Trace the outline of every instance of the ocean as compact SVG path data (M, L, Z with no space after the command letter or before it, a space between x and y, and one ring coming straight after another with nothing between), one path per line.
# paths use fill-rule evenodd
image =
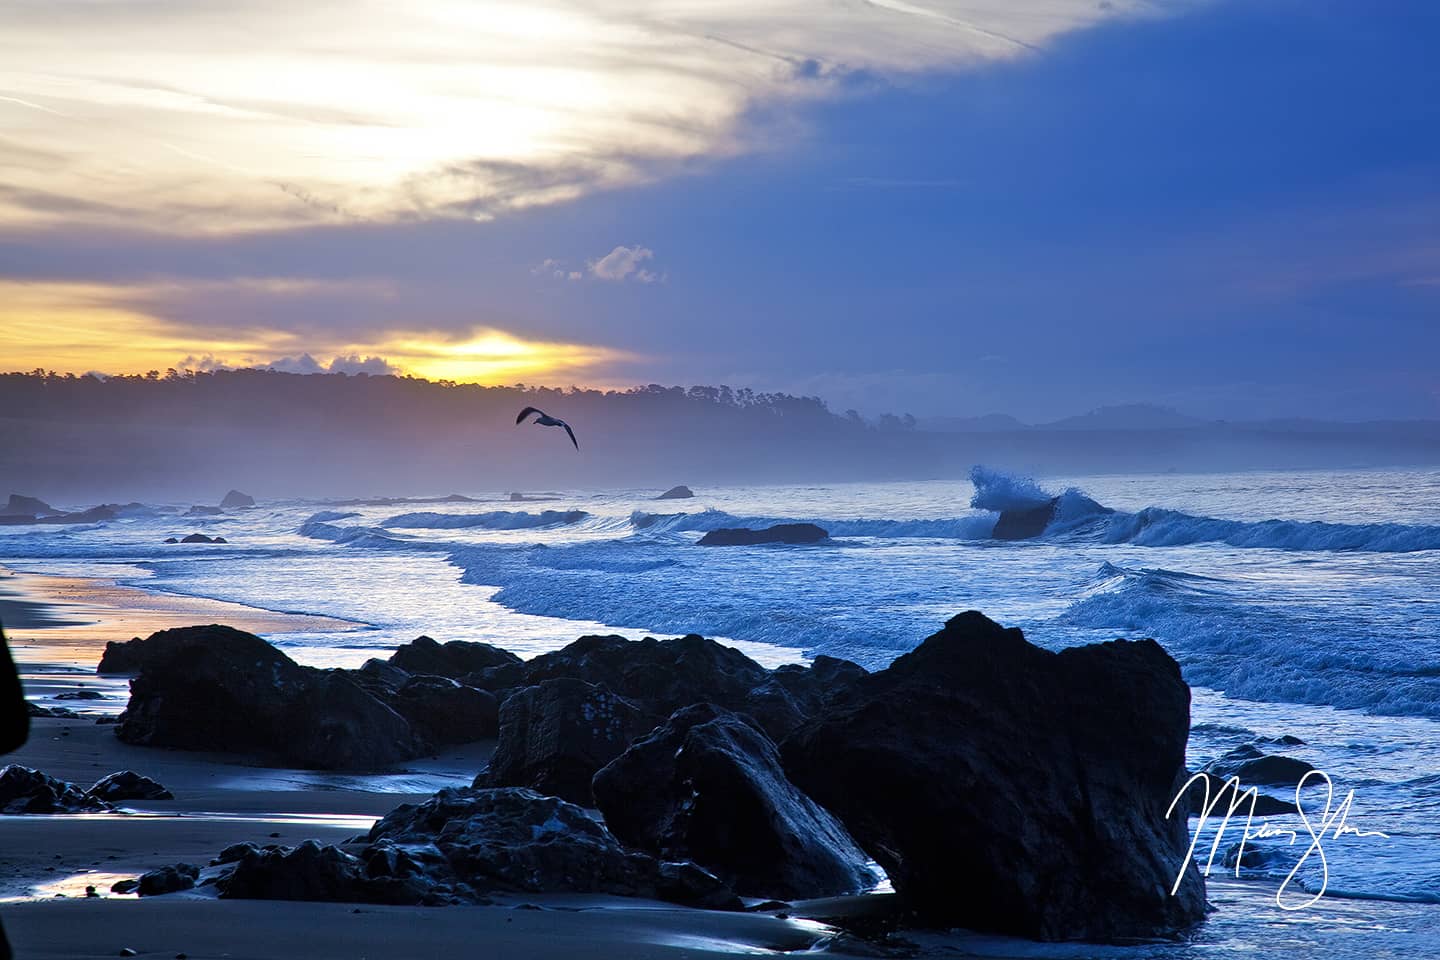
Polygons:
M1191 768L1259 736L1301 740L1273 750L1308 761L1333 778L1337 803L1353 789L1348 824L1383 836L1347 834L1324 844L1325 859L1309 856L1289 889L1291 903L1324 889L1310 913L1281 910L1276 924L1348 902L1348 924L1373 927L1365 956L1404 947L1406 929L1436 930L1440 899L1440 471L1364 471L1020 477L978 468L970 478L916 482L699 488L695 499L658 501L653 490L529 492L521 503L502 492L472 492L469 502L352 503L262 499L258 507L217 517L180 518L181 505L147 504L109 522L82 526L0 527L0 563L22 571L112 577L147 589L236 601L272 610L330 615L355 624L339 633L271 635L270 639L304 664L354 666L416 636L495 643L527 656L556 648L585 633L667 636L693 632L724 640L769 666L827 653L879 669L961 611L976 608L1050 649L1122 636L1157 638L1178 661L1194 692ZM695 542L708 529L810 521L830 531L831 542L815 546L701 547ZM990 540L998 509L1041 502L1059 495L1055 519L1038 539L1009 542ZM1280 836L1250 841L1261 855L1239 880L1271 892L1309 843L1291 846ZM163 544L164 538L198 531L227 538L224 546ZM1213 876L1229 875L1217 855Z

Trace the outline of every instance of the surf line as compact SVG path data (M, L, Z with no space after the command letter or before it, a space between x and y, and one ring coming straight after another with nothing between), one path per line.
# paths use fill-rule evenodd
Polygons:
M1328 862L1323 845L1324 839L1338 839L1348 833L1361 837L1389 838L1389 834L1376 830L1364 831L1347 822L1355 795L1352 787L1338 805L1334 803L1335 791L1331 776L1313 768L1302 776L1295 789L1295 807L1305 832L1310 838L1309 845L1277 889L1275 896L1277 906L1285 910L1300 910L1318 903L1329 884ZM1207 822L1230 790L1231 797L1215 835L1202 874L1208 878L1221 842L1233 816L1247 798L1250 803L1236 856L1235 875L1239 876L1246 840L1287 835L1292 846L1300 840L1300 832L1274 827L1268 823L1252 828L1258 794L1256 786L1242 789L1239 776L1231 776L1211 798L1210 774L1200 772L1191 776L1179 790L1167 810L1166 819L1170 819L1193 785L1200 781L1204 790L1202 806L1187 852L1171 890L1172 896L1177 892L1185 872L1193 859L1200 836ZM1318 890L1303 900L1288 902L1285 895L1301 869L1313 856L1319 858L1321 878ZM1311 820L1312 811L1307 812L1302 795L1307 784L1322 781L1324 786L1324 806L1318 810L1318 820Z

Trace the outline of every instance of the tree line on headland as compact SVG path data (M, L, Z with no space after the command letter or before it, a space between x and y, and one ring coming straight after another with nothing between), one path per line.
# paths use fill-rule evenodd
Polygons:
M976 462L1036 473L1187 471L1405 465L1440 463L1440 425L1433 422L1337 424L1291 422L1223 423L1187 419L1158 424L1099 412L1070 422L1028 427L1015 421L919 421L907 413L865 418L855 411L835 412L820 398L721 386L641 386L623 390L463 384L389 375L302 374L242 369L103 377L39 371L0 374L0 469L15 490L58 499L180 497L236 486L270 496L354 496L629 486L713 485L723 483L959 478ZM581 445L578 454L561 432L513 423L524 406L537 407L572 424Z

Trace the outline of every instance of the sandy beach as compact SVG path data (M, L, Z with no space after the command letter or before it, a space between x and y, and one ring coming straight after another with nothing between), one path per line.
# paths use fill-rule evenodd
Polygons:
M411 958L468 955L480 944L497 956L638 958L749 955L807 949L835 930L798 916L713 912L611 897L557 896L498 898L493 906L432 908L218 899L210 888L152 898L112 894L111 884L179 861L204 866L225 846L241 842L294 844L306 839L343 844L401 803L423 800L441 787L467 785L493 751L493 742L470 743L375 774L322 773L257 766L236 756L151 749L121 743L103 718L120 712L128 695L126 679L97 677L92 673L106 642L199 622L224 622L252 631L348 629L346 622L281 614L230 603L157 594L99 579L5 573L0 576L0 608L31 699L51 705L60 694L88 688L104 699L57 702L82 713L77 718L35 718L28 745L4 759L86 787L113 771L132 770L166 785L176 799L125 803L119 813L0 816L0 914L19 958L115 957L128 947L140 956L208 958ZM862 903L816 904L820 914L877 909L886 897Z

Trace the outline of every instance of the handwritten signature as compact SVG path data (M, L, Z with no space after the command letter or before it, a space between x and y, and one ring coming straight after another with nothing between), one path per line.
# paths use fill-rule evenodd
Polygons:
M1319 770L1311 770L1303 775L1295 789L1295 807L1310 841L1308 847L1276 890L1276 904L1284 910L1300 910L1315 904L1323 896L1329 880L1328 863L1323 845L1325 839L1337 839L1348 833L1361 837L1389 837L1385 832L1361 830L1347 822L1354 797L1354 789L1349 790L1332 812L1334 785L1329 775ZM1253 838L1288 836L1292 846L1300 839L1299 831L1277 828L1267 823L1252 829L1258 793L1254 786L1242 790L1239 778L1231 776L1211 797L1211 776L1202 772L1191 776L1177 793L1166 813L1167 820L1173 815L1193 785L1199 782L1204 787L1203 803L1182 868L1177 874L1171 893L1177 893L1184 874L1192 860L1202 831L1229 791L1231 796L1210 848L1203 875L1208 876L1231 818L1248 798L1249 804L1243 835L1236 853L1236 875L1239 875L1245 842ZM1287 901L1286 894L1301 869L1314 856L1319 858L1321 879L1318 890L1303 901ZM1322 782L1324 786L1324 804L1317 820L1312 820L1313 811L1307 811L1302 795L1307 784ZM1188 815L1188 808L1182 808L1182 815Z

